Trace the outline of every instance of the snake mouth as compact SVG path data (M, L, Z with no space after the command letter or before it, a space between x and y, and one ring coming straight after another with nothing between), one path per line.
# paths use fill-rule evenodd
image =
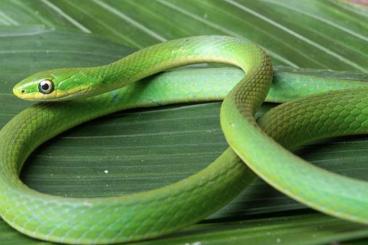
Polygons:
M79 87L75 89L65 92L58 91L56 90L49 94L44 94L37 91L38 92L27 92L26 89L21 86L15 86L13 89L13 94L17 97L23 100L32 101L52 102L61 101L65 101L75 99L85 94L88 89L88 88L83 87Z

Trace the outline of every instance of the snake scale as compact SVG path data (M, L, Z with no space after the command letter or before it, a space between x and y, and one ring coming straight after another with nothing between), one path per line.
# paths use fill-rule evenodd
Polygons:
M271 85L273 70L270 58L262 49L247 41L225 36L200 36L173 40L146 48L108 65L93 67L56 69L33 74L16 85L13 90L16 96L27 100L42 101L19 113L0 130L0 214L5 221L19 231L32 237L49 241L76 244L103 244L141 240L160 236L197 222L217 210L233 198L252 181L255 173L275 188L289 196L319 211L348 220L368 224L368 183L323 170L306 162L291 152L303 144L313 141L335 136L368 133L368 87L356 89L349 88L339 91L332 91L297 99L283 104L269 111L257 121L253 115L264 101ZM135 106L140 101L139 107L202 100L191 96L192 90L201 90L206 84L183 90L179 85L174 89L183 96L178 100L167 98L159 89L150 91L149 100L142 100L140 93L135 93L133 83L153 74L183 65L212 62L232 65L242 69L246 74L228 94L224 99L221 110L221 123L229 148L212 163L194 175L172 184L153 190L119 196L100 198L70 198L48 195L31 189L21 182L19 175L23 164L32 151L44 142L70 128L97 117Z

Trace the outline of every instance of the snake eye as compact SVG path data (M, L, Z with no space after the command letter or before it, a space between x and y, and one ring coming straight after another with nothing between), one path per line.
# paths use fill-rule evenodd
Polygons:
M38 86L39 92L40 92L44 94L50 94L54 89L54 85L52 81L48 80L44 79L46 80L42 80L39 84Z

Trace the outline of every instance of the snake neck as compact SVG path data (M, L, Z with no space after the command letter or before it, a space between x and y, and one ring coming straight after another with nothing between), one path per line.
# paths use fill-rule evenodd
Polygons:
M158 44L148 48L141 50L113 63L101 67L88 68L84 71L90 81L88 88L87 95L93 95L116 89L122 87L156 73L181 66L199 63L207 63L211 62L231 64L239 67L245 70L250 70L256 62L258 68L262 61L257 59L264 54L260 54L257 47L249 43L231 38L227 37L216 36L210 38L213 43L210 47L207 41L200 37L196 38L186 38L167 42L163 44Z

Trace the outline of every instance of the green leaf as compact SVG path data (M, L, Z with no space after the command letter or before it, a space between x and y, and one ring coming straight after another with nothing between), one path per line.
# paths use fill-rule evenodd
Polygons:
M128 54L134 50L114 43L124 44L133 48L141 48L160 41L189 35L208 34L225 34L247 38L260 44L268 50L276 64L305 67L347 70L368 70L367 53L368 29L366 12L353 10L333 1L240 1L85 1L46 0L18 1L3 0L0 5L0 128L16 113L30 104L16 99L10 95L12 85L21 78L36 71L63 66L82 66L104 64ZM46 144L32 156L22 174L23 180L33 188L44 192L68 196L106 196L154 188L179 180L203 168L226 147L218 122L219 103L198 104L123 112L91 122L70 131ZM299 237L295 237L295 232L305 232L305 245L366 236L364 227L321 215L293 217L294 213L286 212L285 218L275 219L279 230L270 237L262 229L274 231L262 217L272 216L274 212L305 209L305 207L285 197L258 180L239 197L205 223L167 238L168 243L200 242L217 243L234 241L264 244L295 242ZM320 166L350 176L366 179L367 142L365 137L338 140L306 147L300 154ZM0 229L0 235L8 238L9 242L22 244L30 240L5 227L6 233ZM328 226L317 227L315 222L321 219ZM299 222L303 223L301 230L292 228ZM262 227L252 237L254 226ZM321 240L313 239L313 234L320 234ZM212 223L214 218L224 220L220 223ZM233 219L250 220L237 223ZM339 224L337 229L332 228L335 221Z
M332 0L326 1L311 0L295 1L264 0L260 1L240 0L227 0L223 1L209 0L198 1L194 0L181 1L177 0L126 0L122 1L108 0L82 0L78 1L60 0L36 0L32 1L10 0L2 0L4 20L9 26L14 22L20 25L25 24L41 24L54 28L70 28L84 32L93 33L131 47L140 48L162 41L190 35L217 34L237 36L252 40L266 48L273 57L276 64L315 68L325 68L341 70L367 70L368 47L366 44L368 40L368 17L365 11L356 11Z

